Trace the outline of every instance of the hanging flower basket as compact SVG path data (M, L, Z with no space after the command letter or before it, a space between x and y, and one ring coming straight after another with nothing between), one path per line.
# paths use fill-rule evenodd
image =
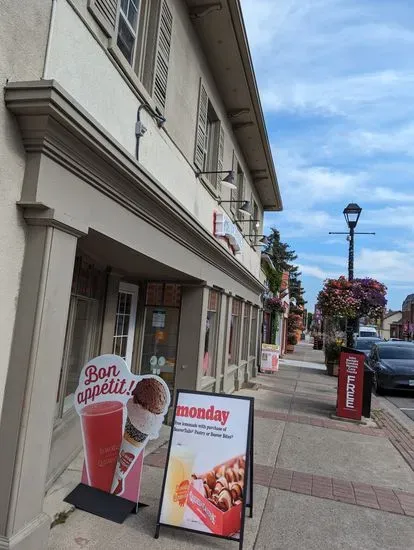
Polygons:
M376 317L381 317L387 302L385 298L387 289L383 284L373 279L368 278L349 281L343 276L336 279L327 279L322 290L318 295L317 306L324 318L331 317L340 317L355 318L363 316Z
M268 298L266 299L264 304L264 308L273 312L282 314L285 313L286 307L279 297L271 297L273 298Z

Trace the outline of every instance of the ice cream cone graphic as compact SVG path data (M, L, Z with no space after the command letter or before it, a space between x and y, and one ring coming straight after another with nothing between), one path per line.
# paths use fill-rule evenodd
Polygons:
M121 495L124 490L124 481L136 460L145 447L149 439L157 439L170 399L168 387L161 379L153 377L146 377L139 381L132 393L132 397L127 403L127 418L111 490L113 494Z

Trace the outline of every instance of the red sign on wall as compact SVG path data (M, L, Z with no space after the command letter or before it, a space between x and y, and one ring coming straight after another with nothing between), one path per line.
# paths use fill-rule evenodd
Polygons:
M357 420L361 420L362 411L363 391L364 365L365 357L364 352L352 351L341 351L340 360L338 385L337 406L337 416Z

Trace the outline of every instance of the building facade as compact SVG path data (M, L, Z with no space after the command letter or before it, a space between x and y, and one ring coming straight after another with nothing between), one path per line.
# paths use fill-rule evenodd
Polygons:
M396 335L395 337L393 327L401 323L402 315L402 311L400 310L398 311L391 311L386 314L382 320L380 331L380 337L388 341L391 337L399 338Z
M106 352L122 356L134 373L158 373L172 389L185 388L231 393L256 373L264 277L260 265L260 247L256 236L262 233L264 211L282 209L282 205L238 0L224 0L207 4L194 0L25 0L25 10L12 1L5 4L2 31L1 74L6 98L1 107L2 182L5 186L0 206L2 230L1 311L0 422L0 548L40 550L46 548L50 519L42 513L43 494L82 448L79 423L73 407L73 397L81 367L92 357Z

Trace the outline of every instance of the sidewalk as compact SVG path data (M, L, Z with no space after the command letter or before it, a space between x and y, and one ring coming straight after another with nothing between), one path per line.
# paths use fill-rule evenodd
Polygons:
M344 550L349 549L372 550L414 550L414 424L402 426L387 408L385 400L378 398L374 400L374 416L380 426L369 427L332 420L329 415L335 410L337 379L329 377L321 371L320 354L307 343L301 343L294 354L287 355L277 374L257 375L254 389L244 389L237 393L255 397L254 518L246 518L245 549L268 550ZM96 549L105 550L143 548L148 550L168 548L175 550L218 548L239 548L234 542L163 528L159 540L153 539L167 445L163 439L160 447L147 454L141 500L150 506L140 509L136 516L130 516L123 525L118 525L77 510L70 514L64 523L51 528L49 550ZM70 483L65 485L67 493L70 489Z

